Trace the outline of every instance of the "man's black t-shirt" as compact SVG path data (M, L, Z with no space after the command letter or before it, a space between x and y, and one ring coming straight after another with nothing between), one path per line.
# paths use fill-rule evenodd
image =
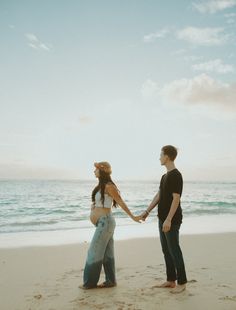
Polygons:
M183 183L182 175L181 174L177 168L176 168L172 170L163 175L161 179L159 188L160 192L160 199L158 205L158 215L159 219L163 222L165 221L168 215L171 205L173 198L173 193L177 193L181 195L182 195ZM181 224L182 222L182 213L181 202L179 202L179 205L172 219L172 224Z

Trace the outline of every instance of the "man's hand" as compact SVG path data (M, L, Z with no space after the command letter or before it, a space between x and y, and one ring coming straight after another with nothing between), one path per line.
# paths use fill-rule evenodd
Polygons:
M170 230L171 226L171 221L172 220L166 219L163 224L162 231L164 232L168 232Z
M147 211L144 211L140 216L143 222L144 221L145 221L149 214Z

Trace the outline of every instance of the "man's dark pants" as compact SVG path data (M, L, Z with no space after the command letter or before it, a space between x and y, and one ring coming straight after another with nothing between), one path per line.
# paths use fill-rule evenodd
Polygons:
M166 267L167 281L173 281L177 280L177 283L181 285L186 283L187 281L186 275L185 266L181 249L179 243L179 233L180 225L182 224L172 224L171 227L170 231L166 232L162 231L163 222L159 219L159 228L160 238L162 249L164 255Z

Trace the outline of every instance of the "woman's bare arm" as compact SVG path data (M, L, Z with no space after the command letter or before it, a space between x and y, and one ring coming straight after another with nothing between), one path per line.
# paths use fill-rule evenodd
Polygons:
M107 192L118 204L132 219L138 222L139 222L140 218L141 217L138 217L134 216L126 204L123 200L118 191L115 185L113 184L107 184L106 186L106 190Z

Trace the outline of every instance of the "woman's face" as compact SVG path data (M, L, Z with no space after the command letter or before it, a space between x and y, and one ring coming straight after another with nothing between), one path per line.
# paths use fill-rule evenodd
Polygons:
M94 171L95 176L97 179L100 175L99 170L97 167Z

